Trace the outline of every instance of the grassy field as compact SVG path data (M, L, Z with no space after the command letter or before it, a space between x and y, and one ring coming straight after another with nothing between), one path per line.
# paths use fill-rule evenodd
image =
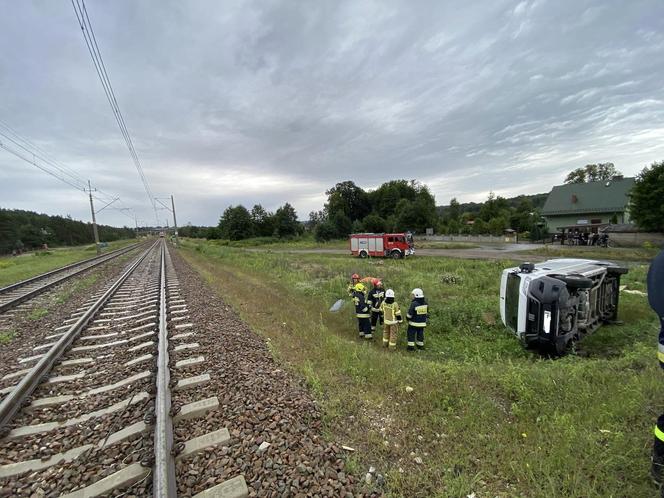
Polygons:
M225 240L216 240L208 241L212 244L225 247L244 248L286 249L348 249L348 241L344 240L335 240L324 242L318 242L311 236L303 236L290 239L281 239L274 237L258 237L235 241Z
M662 374L656 362L656 319L643 296L624 294L621 299L622 326L606 326L580 344L577 352L555 361L525 350L501 325L498 310L499 271L511 262L459 260L432 257L402 261L382 260L362 261L344 256L250 252L199 241L185 241L182 254L268 343L280 362L304 377L324 409L326 438L357 449L347 454L347 467L362 476L371 464L387 476L387 496L414 497L498 497L655 497L648 476L652 426L664 403L661 399ZM409 291L416 286L422 287L430 302L431 316L424 352L407 353L402 328L398 351L388 352L378 344L358 340L350 304L336 314L326 311L337 298L344 297L348 276L353 272L380 277L397 292L397 301L405 308ZM643 290L646 265L633 267L623 281L629 288Z
M547 245L541 248L524 251L520 251L521 254L533 254L545 257L573 257L578 258L601 259L620 261L640 261L647 262L653 259L659 252L662 248L605 248L589 246L573 246Z
M95 245L87 245L68 248L57 248L44 251L26 253L17 257L8 256L0 258L0 287L2 287L63 266L95 256ZM110 242L107 248L103 249L103 252L108 252L136 242L134 239Z

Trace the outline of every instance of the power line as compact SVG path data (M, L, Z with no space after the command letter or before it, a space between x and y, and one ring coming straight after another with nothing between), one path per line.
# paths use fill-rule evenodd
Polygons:
M0 121L0 147L10 153L55 178L79 191L87 192L88 185L88 181L84 179L73 170L52 158L40 148L19 134L4 122ZM92 195L95 199L108 205L119 200L119 198L97 189L98 195ZM119 211L124 215L133 220L135 218L126 212L126 211L132 208L118 206L111 208Z
M87 11L84 0L71 0L78 22L83 34L85 42L93 62L95 69L100 80L105 94L109 103L122 135L143 184L145 190L149 198L155 213L155 218L157 218L157 207L150 187L135 149L130 135L121 112L109 77L98 46L94 32Z

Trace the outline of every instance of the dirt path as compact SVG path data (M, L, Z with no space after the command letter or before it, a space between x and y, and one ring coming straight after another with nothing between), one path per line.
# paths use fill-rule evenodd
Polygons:
M462 259L499 260L509 259L514 260L521 260L535 262L543 261L548 258L542 256L524 253L521 251L534 249L537 246L529 246L525 249L516 250L510 246L506 246L503 248L486 247L467 249L416 249L416 256L460 258ZM348 249L279 249L247 248L246 251L257 252L267 252L301 254L320 254L343 255L349 255Z

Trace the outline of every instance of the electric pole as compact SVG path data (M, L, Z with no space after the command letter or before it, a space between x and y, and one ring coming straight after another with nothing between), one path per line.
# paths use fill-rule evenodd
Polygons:
M176 214L173 195L170 196L171 200L172 210L174 226L175 240L175 247L179 247L178 231L176 218Z
M101 252L97 225L96 223L96 219L93 201L91 185L88 179L88 188L92 219L93 229L95 242L96 252L98 256Z

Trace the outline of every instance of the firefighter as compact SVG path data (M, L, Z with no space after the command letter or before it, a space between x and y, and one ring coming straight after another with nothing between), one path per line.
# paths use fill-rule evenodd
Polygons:
M355 273L351 275L351 280L348 286L347 291L349 295L349 296L353 297L355 289L356 284L360 282L360 278L359 274Z
M664 368L664 251L661 251L656 258L652 261L647 278L647 290L649 303L652 308L657 314L660 321L660 329L658 341L658 358L660 367ZM660 488L664 482L664 413L658 419L654 429L654 440L651 471L653 480Z
M370 304L367 300L366 293L366 287L361 283L357 283L354 288L353 297L358 324L359 334L360 338L372 339L371 326L371 320L370 322L371 315Z
M395 292L391 289L385 290L385 298L380 307L384 322L383 327L383 346L391 349L396 348L398 336L398 324L403 322L401 311L399 306L395 299Z
M410 351L414 350L416 345L418 349L424 349L424 332L428 319L428 305L424 297L423 291L419 288L414 288L411 294L412 300L410 307L407 313L408 324L407 335L407 349Z
M371 304L371 328L372 334L376 331L376 324L383 325L383 316L381 310L381 305L384 299L385 295L382 282L380 279L373 279L373 287L369 295L369 300Z

